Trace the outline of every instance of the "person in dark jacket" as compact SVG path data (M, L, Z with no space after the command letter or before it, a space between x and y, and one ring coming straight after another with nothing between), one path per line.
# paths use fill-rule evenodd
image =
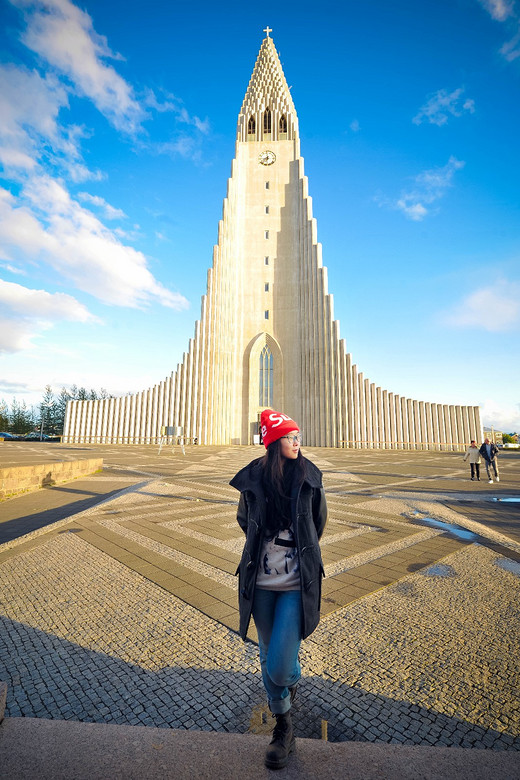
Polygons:
M286 415L267 408L261 414L261 428L266 454L254 460L235 475L230 484L240 491L237 521L247 537L238 569L239 589L240 636L245 640L252 615L257 629L262 677L270 709L276 719L273 736L264 761L268 768L275 769L285 767L295 742L290 712L301 672L298 656L301 640L309 636L319 623L322 579L324 572L319 543L328 517L320 470L300 453L301 437L297 423Z
M481 446L479 451L484 459L489 483L493 483L491 469L493 469L496 481L499 482L499 473L496 459L499 451L497 447L494 443L490 442L489 438L485 438L484 442Z

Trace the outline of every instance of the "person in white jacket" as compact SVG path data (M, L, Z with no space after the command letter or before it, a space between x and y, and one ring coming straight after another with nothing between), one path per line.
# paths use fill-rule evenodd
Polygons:
M476 440L472 440L469 447L468 447L464 456L464 462L469 458L471 473L471 481L475 480L480 481L480 468L481 458L479 449L476 444Z

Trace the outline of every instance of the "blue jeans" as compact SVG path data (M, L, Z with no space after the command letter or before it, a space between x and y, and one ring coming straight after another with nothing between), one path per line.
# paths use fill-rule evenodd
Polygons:
M491 460L490 462L486 460L485 461L486 468L488 479L492 479L492 471L491 471L493 468L495 478L499 477L499 474L496 459Z
M301 604L301 591L271 591L256 588L255 592L252 612L258 635L262 677L268 700L269 708L273 714L282 714L288 711L291 706L288 688L297 684L301 675L301 669L298 659L302 629Z

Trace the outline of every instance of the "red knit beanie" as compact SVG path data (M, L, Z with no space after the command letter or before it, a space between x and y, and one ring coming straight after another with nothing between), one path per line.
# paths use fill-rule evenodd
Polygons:
M300 431L299 426L288 416L280 412L277 412L271 409L265 409L261 414L261 429L263 441L266 448L273 442L293 431Z

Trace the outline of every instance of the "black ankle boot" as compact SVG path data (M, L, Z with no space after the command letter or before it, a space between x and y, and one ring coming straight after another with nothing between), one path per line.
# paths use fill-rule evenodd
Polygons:
M289 755L293 749L295 744L295 740L290 711L280 715L275 715L276 719L276 724L273 731L273 736L267 751L265 759L265 767L272 769L277 769L285 767L288 762Z

